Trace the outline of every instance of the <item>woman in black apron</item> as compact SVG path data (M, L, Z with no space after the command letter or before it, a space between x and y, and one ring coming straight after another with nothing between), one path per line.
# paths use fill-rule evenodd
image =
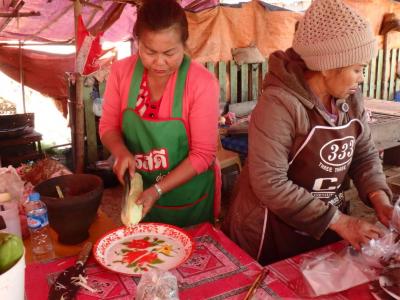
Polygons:
M354 11L338 0L315 0L300 21L294 38L293 47L284 52L278 50L269 57L269 70L264 81L263 92L252 114L249 130L249 152L248 161L240 177L238 188L224 224L224 229L232 239L263 264L274 262L333 242L342 238L346 240L356 249L360 249L361 245L381 235L381 230L373 224L347 215L349 206L344 196L347 176L352 179L363 201L374 208L380 221L387 226L391 218L393 207L391 203L392 194L386 183L378 153L373 144L364 109L362 95L358 86L363 82L363 69L377 53L377 43L368 23Z

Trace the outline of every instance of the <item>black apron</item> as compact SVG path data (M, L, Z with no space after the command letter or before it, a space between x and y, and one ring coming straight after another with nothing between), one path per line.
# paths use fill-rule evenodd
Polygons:
M352 160L357 140L363 130L362 124L358 119L354 119L342 126L327 126L319 125L324 118L314 109L308 112L312 128L310 132L289 163L288 178L298 185L309 191L314 197L338 207L340 211L347 213L348 205L344 198L343 185ZM333 231L328 229L319 241L303 232L297 230L284 222L269 210L266 214L266 228L259 253L259 260L262 265L267 264L311 250L340 240L339 236Z

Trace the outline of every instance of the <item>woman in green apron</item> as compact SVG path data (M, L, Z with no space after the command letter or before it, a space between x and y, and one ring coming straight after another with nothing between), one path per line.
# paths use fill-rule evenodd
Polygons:
M138 54L118 62L114 64L106 86L100 129L101 140L115 158L114 171L121 182L126 170L131 174L138 172L143 176L144 190L136 203L143 204L144 221L156 221L182 226L186 226L214 220L214 207L219 207L220 171L215 161L217 133L219 88L215 77L202 66L192 61L184 54L185 44L188 37L188 26L184 10L173 0L147 0L138 11L134 32L138 42Z

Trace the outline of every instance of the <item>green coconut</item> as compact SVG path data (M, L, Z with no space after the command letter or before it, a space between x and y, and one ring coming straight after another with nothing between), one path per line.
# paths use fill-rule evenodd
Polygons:
M17 263L22 256L24 251L24 247L22 239L18 236L10 233L0 233L0 274L4 273Z

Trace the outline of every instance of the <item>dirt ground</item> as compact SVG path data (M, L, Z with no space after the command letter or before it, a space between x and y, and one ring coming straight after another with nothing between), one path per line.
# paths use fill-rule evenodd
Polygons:
M106 213L113 221L116 225L121 225L120 216L121 209L122 187L117 185L116 187L108 188L104 190L101 206L102 211ZM350 214L356 216L363 218L373 223L377 222L373 209L367 206L358 198L357 193L354 188L346 193L346 197L347 199L351 198ZM226 211L226 207L228 204L226 197L229 197L229 193L227 191L223 191L223 195L225 195L222 200L222 212Z
M122 225L120 218L121 208L122 190L122 186L118 186L104 189L101 205L100 207L103 212L112 219L113 223L117 225Z
M372 223L378 222L374 210L366 205L361 201L356 193L357 192L352 191L352 192L354 196L351 198L350 203L350 215L362 218Z

